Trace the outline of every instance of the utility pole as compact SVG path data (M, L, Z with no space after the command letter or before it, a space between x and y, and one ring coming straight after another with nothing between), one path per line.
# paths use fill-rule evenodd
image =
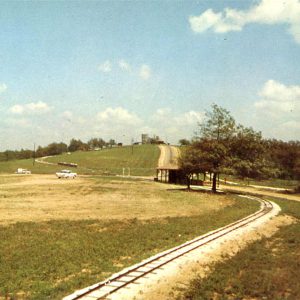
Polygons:
M35 142L34 144L33 157L33 167L35 164L35 154L36 156L35 149Z

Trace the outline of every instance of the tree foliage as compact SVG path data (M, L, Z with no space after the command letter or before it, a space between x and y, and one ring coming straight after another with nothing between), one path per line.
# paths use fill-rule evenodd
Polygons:
M180 145L183 146L187 146L191 144L191 142L187 139L180 139L179 142Z
M70 140L69 145L62 142L59 143L55 142L51 143L44 147L40 146L37 147L36 151L32 150L24 149L18 150L12 151L14 150L7 150L0 153L0 161L6 161L20 159L27 159L37 157L49 156L54 155L58 155L70 151L70 152L79 151L83 151L92 150L97 148L101 148L108 146L112 146L116 144L115 140L111 139L108 143L101 138L91 138L87 143L83 142L79 139L74 139L74 138Z
M269 158L266 149L265 143L260 132L255 132L252 128L248 128L241 125L237 125L234 119L226 109L214 104L211 111L206 113L206 118L205 122L199 125L200 130L198 135L182 157L180 161L181 167L187 176L191 176L192 173L199 173L208 172L213 173L213 179L212 190L216 192L216 183L218 174L229 171L234 174L243 177L263 178L277 175L278 169L274 163Z

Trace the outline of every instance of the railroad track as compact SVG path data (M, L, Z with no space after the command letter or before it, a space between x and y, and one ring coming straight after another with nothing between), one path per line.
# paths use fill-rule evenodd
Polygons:
M255 197L243 196L239 196L250 198L259 201L261 205L260 209L256 212L244 218L194 239L183 244L158 254L138 264L126 269L104 281L78 291L64 298L64 300L71 300L82 299L86 300L99 299L109 299L109 296L126 287L131 284L136 283L140 278L145 278L147 274L156 272L155 270L159 269L171 262L193 251L238 229L247 225L264 216L272 211L274 205L269 201Z

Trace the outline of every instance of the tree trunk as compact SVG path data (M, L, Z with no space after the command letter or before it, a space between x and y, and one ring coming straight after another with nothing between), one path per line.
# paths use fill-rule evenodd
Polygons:
M217 190L217 176L218 174L217 173L213 173L213 177L212 190L215 194Z
M191 180L190 179L190 175L186 176L187 178L187 186L188 190L190 190L190 186Z

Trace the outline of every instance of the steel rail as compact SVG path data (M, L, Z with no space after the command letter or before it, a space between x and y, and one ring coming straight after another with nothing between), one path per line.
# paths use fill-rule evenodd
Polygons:
M67 298L69 300L75 300L80 299L104 287L112 287L113 289L105 293L100 297L96 297L93 299L104 299L124 287L135 282L137 280L171 262L178 258L219 238L226 235L231 232L243 227L267 214L267 213L274 208L271 202L254 197L249 197L250 198L260 202L262 207L256 212L239 220L213 231L171 249L163 252L157 255L152 258L130 268L109 279L82 290L75 293ZM180 250L184 250L182 253L178 253L173 257L169 258L155 266L148 266ZM213 235L217 235L204 242L190 248L188 247L212 236ZM124 277L133 277L129 280L120 280ZM142 268L149 268L149 270L144 271L138 270ZM111 283L121 283L117 286L112 286ZM141 273L138 275L130 275L130 273ZM185 251L184 248L188 248Z

